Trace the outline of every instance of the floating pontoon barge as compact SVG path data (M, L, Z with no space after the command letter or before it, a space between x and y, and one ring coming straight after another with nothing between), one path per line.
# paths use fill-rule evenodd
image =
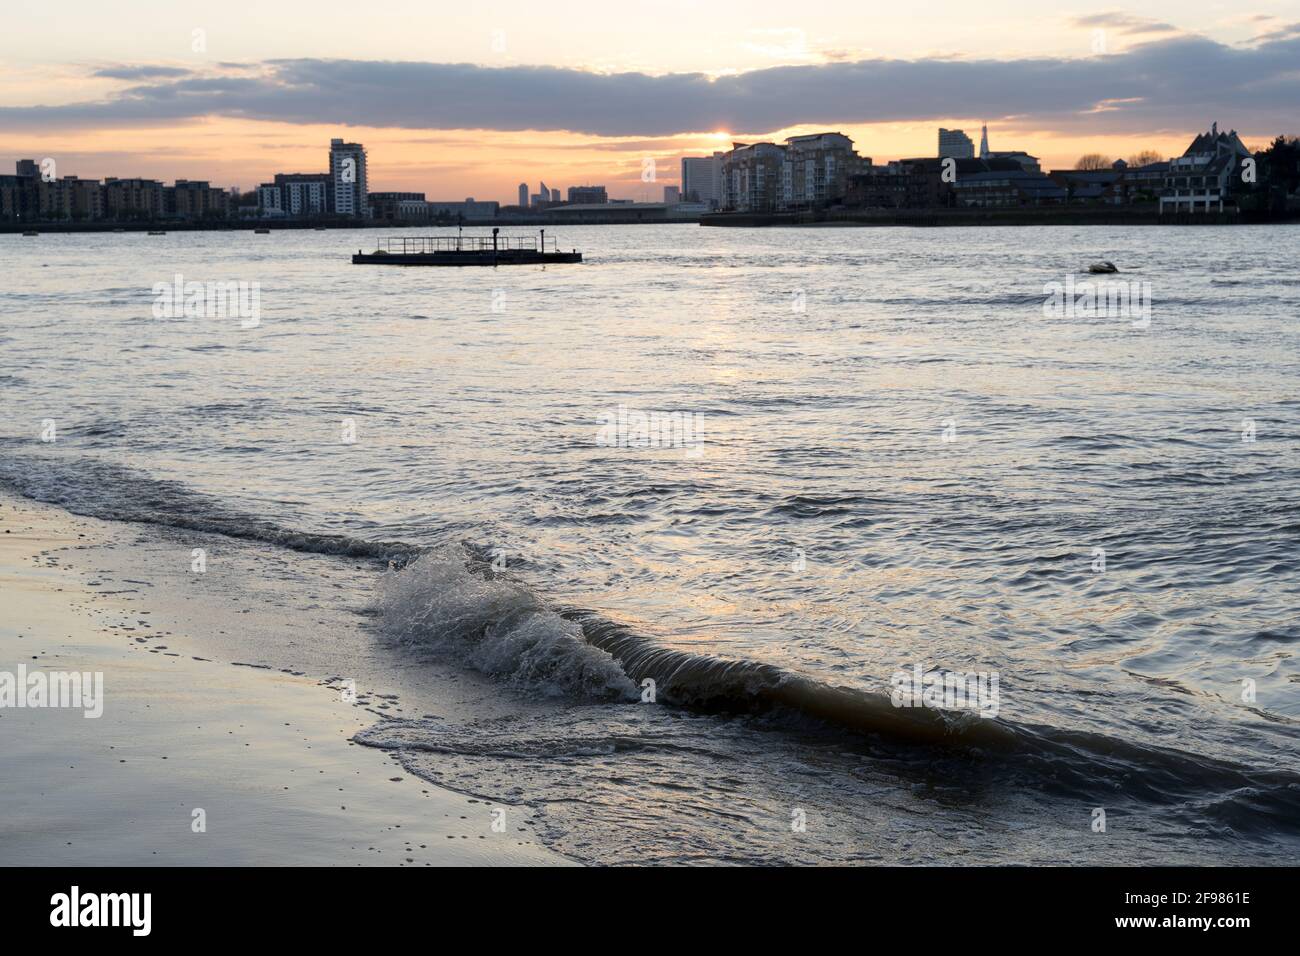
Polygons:
M392 237L382 241L378 249L371 253L356 252L351 263L411 266L486 266L527 264L576 263L582 261L582 253L576 250L560 251L554 239L547 240L544 229L540 231L540 237L522 237L498 236L498 228L493 228L491 236L463 237Z

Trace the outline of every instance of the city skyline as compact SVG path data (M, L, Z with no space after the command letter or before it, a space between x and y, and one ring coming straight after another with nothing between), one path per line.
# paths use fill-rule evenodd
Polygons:
M710 213L769 213L817 210L1035 206L1085 203L1124 204L1159 202L1159 211L1225 211L1225 202L1237 200L1238 165L1257 161L1234 129L1220 130L1216 121L1179 156L1166 159L1153 152L1114 158L1095 152L1080 158L1076 168L1043 171L1039 158L1025 151L992 149L987 125L982 125L977 160L972 139L962 130L938 128L935 154L880 163L858 151L851 138L836 130L789 137L782 143L732 144L732 149L680 160L680 187L651 177L642 181L663 190L649 205L609 196L605 185L568 186L567 195L541 181L535 194L526 181L518 185L518 204L510 207L495 200L429 200L423 191L369 190L369 159L365 145L331 137L327 172L281 172L249 193L199 180L177 179L172 186L144 177L89 179L60 173L53 157L17 159L15 174L0 174L0 219L14 222L173 221L205 222L259 219L400 221L493 220L500 214L566 211L590 216L592 205L612 211L660 207L659 215L680 220ZM1298 141L1282 138L1257 156L1262 158L1269 187L1246 205L1257 212L1294 187L1287 154Z
M619 179L617 173L600 177L598 172L578 183L566 183L565 188L550 188L551 198L543 201L558 202L574 191L598 190L608 195L608 201L664 202L665 188L677 188L684 199L689 189L681 172L689 162L705 162L731 152L734 147L816 137L828 132L807 124L795 128L812 131L785 137L763 137L747 141L729 140L723 147L696 154L682 153L653 163L653 179L642 179L646 167L645 156L639 161L635 183L629 184ZM270 180L330 178L330 170L318 174L305 171L320 163L309 158L302 161L303 171L278 168L261 177L235 176L249 181L248 186L238 181L226 182L199 169L190 176L158 176L133 168L99 175L83 173L58 156L14 156L12 160L42 165L53 159L58 177L103 182L113 179L137 179L180 184L192 179L212 184L215 188L240 195L259 194L270 185ZM438 187L420 187L418 181L401 189L368 187L368 193L418 192L429 195L434 202L457 203L462 201L495 203L503 207L516 203L525 208L535 206L538 195L530 195L531 183L525 181L506 191L504 196L456 196ZM967 136L962 129L930 128L928 145L911 154L874 158L880 163L902 161L914 157L961 156L965 153L943 149L944 134ZM1122 159L1144 151L1135 143L1148 141L1139 139L1110 153L1092 147L1091 141L1082 143L1076 159L1086 155ZM1251 148L1264 148L1273 137L1263 134ZM981 123L981 144L987 148L988 127ZM390 178L384 175L381 161L380 176L370 182L390 183ZM1183 144L1176 144L1166 158L1181 154ZM535 175L532 181L545 188L545 177ZM1061 170L1075 167L1072 160L1059 164ZM347 142L347 146L365 150L365 144ZM330 136L330 143L344 144L340 136ZM994 150L990 155L1010 155ZM1033 153L1026 150L1014 150L1018 154ZM1042 168L1053 168L1044 160ZM368 167L363 157L363 171ZM936 133L940 145L936 150Z
M856 22L844 4L813 4L794 16L778 5L758 4L735 33L719 40L710 11L663 43L664 23L628 31L609 26L585 27L558 44L545 24L515 29L527 7L507 4L491 16L446 14L436 35L419 31L429 12L399 4L395 10L412 28L370 31L358 43L337 23L303 30L243 29L252 7L236 2L218 24L196 25L194 13L150 7L127 42L120 23L75 0L59 13L77 13L74 30L44 31L55 11L20 2L1 46L5 82L0 97L0 155L54 157L66 175L204 179L249 191L283 170L317 168L317 143L339 135L385 157L372 171L371 190L418 190L440 199L481 198L511 203L519 182L604 183L612 198L656 201L677 178L682 156L706 156L737 142L781 141L791 136L839 128L872 157L930 156L937 127L977 131L985 121L998 140L1041 157L1045 167L1066 167L1087 151L1125 156L1145 149L1171 156L1216 117L1230 116L1252 149L1293 127L1298 82L1287 70L1300 52L1300 27L1279 3L1227 15L1208 4L1169 4L1083 16L1059 3L1040 4L1031 16L1033 31L1009 29L1024 10L998 2L976 17L951 3L935 4L934 29L917 38L911 15L875 14ZM658 165L655 183L641 179L647 157ZM274 21L292 14L292 5L257 15ZM584 22L580 3L565 21ZM454 92L431 99L430 88Z

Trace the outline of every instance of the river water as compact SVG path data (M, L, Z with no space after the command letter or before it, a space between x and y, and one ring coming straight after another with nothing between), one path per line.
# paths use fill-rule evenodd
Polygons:
M329 553L374 564L358 585L356 626L384 636L396 663L412 652L489 676L490 718L386 720L362 736L431 781L539 809L552 845L588 862L1256 862L1294 857L1300 834L1300 677L1291 652L1300 633L1300 232L1290 227L723 229L665 225L547 229L587 256L582 265L464 269L351 266L348 254L375 245L375 231L8 236L0 244L0 481L14 491L95 516L228 536L249 549ZM164 303L176 283L246 282L244 306L197 318ZM966 705L898 707L900 679L948 675L981 692ZM1127 302L1087 309L1086 282L1122 283ZM1104 258L1122 272L1092 279L1081 270ZM1051 308L1059 285L1079 307Z

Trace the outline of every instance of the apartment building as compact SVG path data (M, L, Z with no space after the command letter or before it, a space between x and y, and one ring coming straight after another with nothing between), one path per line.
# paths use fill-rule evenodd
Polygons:
M39 218L46 221L63 221L72 219L72 191L64 182L56 180L35 179L35 185Z
M104 187L98 180L83 180L74 176L63 177L62 182L67 193L72 220L96 220L104 218L105 212Z
M330 207L330 196L331 176L326 173L300 173L284 174L275 174L274 183L281 191L281 207L288 216L318 216L328 214Z
M260 215L264 217L276 217L286 215L283 200L283 192L280 186L274 183L262 183L257 190L258 210Z
M122 179L111 177L104 180L105 213L108 218L123 220L128 219L153 220L161 219L165 211L164 186L160 181L137 178Z
M850 138L840 132L790 136L782 146L771 143L735 144L732 150L722 155L719 208L733 211L764 212L817 208L841 201L847 191L851 177L870 164L870 159L857 155Z
M0 219L22 221L33 221L39 219L40 198L37 187L39 171L34 160L17 160L15 175L0 175Z
M781 205L783 209L816 208L837 201L843 197L850 177L871 163L870 159L858 156L849 137L837 132L795 136L786 138L782 162Z
M366 151L361 144L344 142L341 138L332 138L330 152L330 178L332 191L333 211L338 215L367 218L369 211Z
M773 212L780 208L783 189L783 167L785 156L784 147L768 142L752 144L734 144L734 148L724 156L723 164L721 209L742 212Z
M224 190L215 188L207 181L176 180L172 187L164 187L164 209L167 216L187 220L198 220L223 218L229 213L229 194Z

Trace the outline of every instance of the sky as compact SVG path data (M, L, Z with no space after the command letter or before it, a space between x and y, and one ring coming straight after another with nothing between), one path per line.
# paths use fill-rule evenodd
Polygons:
M393 0L371 6L328 0L189 2L185 0L5 0L0 46L0 172L19 158L55 159L58 175L203 179L248 190L279 172L324 172L331 136L367 145L370 190L418 190L434 200L516 198L517 186L605 184L612 196L654 201L679 180L680 157L806 132L840 130L876 162L937 153L937 127L962 128L978 143L980 125L987 122L992 149L1026 149L1050 168L1069 168L1085 152L1125 158L1143 149L1174 156L1213 122L1237 130L1252 149L1280 134L1300 135L1300 0L1246 0L1246 7L1207 0L1166 0L1121 6L999 0L873 4L857 0L667 0L458 3Z

